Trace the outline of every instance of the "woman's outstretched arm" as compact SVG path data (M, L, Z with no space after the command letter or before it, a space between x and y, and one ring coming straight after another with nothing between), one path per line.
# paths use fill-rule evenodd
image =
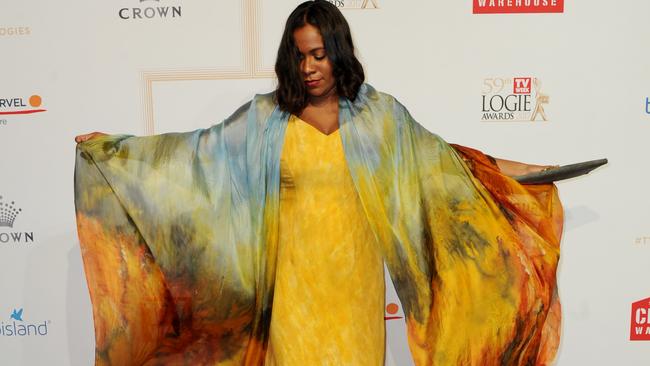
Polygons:
M107 135L106 133L100 132L94 132L90 133L76 136L74 141L77 143L81 143L94 138L97 137L99 137Z

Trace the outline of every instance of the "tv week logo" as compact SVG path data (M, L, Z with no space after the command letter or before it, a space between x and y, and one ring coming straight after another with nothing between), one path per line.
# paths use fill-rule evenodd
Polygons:
M548 121L548 117L544 107L549 104L550 96L542 91L542 82L538 77L505 77L487 78L483 80L483 87L481 93L481 120L492 122L529 121Z
M650 341L650 297L636 302L632 304L631 321L630 336L630 340L635 341Z
M530 94L531 92L531 82L532 78L528 77L529 78L516 78L518 77L512 79L514 80L513 87L514 87L513 94Z

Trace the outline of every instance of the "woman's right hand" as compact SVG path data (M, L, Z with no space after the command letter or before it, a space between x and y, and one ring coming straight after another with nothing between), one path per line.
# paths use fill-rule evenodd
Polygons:
M86 134L75 136L75 142L78 143L84 142L97 137L105 136L108 134L101 132L94 132Z

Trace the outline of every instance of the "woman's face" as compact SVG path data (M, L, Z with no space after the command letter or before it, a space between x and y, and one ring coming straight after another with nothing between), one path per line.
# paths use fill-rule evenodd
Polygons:
M333 74L333 68L331 62L326 53L321 34L317 28L309 24L296 30L293 35L295 43L300 53L300 70L309 95L313 98L318 98L327 97L336 93L335 87L336 83Z

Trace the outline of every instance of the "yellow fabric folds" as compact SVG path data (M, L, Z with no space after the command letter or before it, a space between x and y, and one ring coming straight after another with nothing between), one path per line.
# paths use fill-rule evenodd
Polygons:
M384 351L384 289L383 262L346 165L343 148L338 130L327 136L305 122L293 116L289 120L281 160L280 217L278 259L268 355L266 365L383 365Z

